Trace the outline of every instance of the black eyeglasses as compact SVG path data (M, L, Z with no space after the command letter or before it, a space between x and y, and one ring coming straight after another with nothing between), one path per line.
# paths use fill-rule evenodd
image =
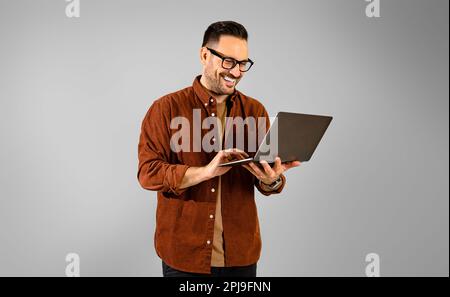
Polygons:
M238 63L239 65L239 70L242 72L246 72L251 68L254 63L251 59L240 61L230 57L227 57L212 49L208 47L206 47L212 54L222 59L222 67L225 69L233 69Z

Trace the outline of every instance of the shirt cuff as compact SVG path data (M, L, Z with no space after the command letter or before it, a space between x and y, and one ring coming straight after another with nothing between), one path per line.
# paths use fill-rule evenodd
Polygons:
M276 194L281 192L285 186L286 180L285 176L282 173L280 176L282 180L281 185L276 189L268 191L260 185L260 180L255 178L255 185L257 188L263 195L268 196L272 194Z
M178 196L184 192L189 188L186 188L180 189L181 183L186 172L189 167L188 165L176 164L178 165L171 165L171 167L166 173L166 178L164 179L167 184L165 184L165 187L169 189L168 192Z

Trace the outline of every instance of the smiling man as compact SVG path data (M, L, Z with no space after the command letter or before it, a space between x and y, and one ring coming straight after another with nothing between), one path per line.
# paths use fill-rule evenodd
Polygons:
M138 178L142 188L157 191L158 204L156 214L155 249L162 262L163 276L256 276L256 267L261 251L261 242L258 218L254 195L255 186L265 196L281 192L286 182L283 172L293 167L300 166L299 162L282 163L278 157L272 167L264 161L258 166L254 163L233 167L218 167L221 163L254 155L247 145L251 127L247 125L240 136L245 139L243 147L237 147L236 141L224 144L224 136L238 129L226 124L234 118L252 118L265 119L265 132L269 127L268 113L260 102L236 90L236 86L253 64L248 54L247 31L242 25L232 21L224 21L211 24L205 32L200 53L200 61L202 65L202 74L194 79L193 85L160 98L152 104L142 123L138 152ZM212 137L210 141L217 149L213 151L191 149L174 151L173 137L178 125L173 119L186 118L191 123L197 120L212 119L218 123L212 127L219 137ZM192 141L188 147L194 147L197 139L191 125L186 134ZM203 137L210 132L201 130ZM200 115L201 119L196 119L195 115Z

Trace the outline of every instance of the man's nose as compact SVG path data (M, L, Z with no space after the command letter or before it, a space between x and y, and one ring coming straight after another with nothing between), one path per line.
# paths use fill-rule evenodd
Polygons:
M230 72L235 78L239 78L241 75L241 71L239 69L239 64L237 63L230 71Z

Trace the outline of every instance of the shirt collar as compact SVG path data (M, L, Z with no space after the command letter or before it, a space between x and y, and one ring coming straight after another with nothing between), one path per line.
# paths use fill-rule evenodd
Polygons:
M193 88L195 93L202 102L202 103L207 104L212 96L210 95L206 89L200 82L201 75L198 75L194 80L193 84ZM238 92L235 88L234 93L229 96L227 100L229 100L233 103L238 94Z

